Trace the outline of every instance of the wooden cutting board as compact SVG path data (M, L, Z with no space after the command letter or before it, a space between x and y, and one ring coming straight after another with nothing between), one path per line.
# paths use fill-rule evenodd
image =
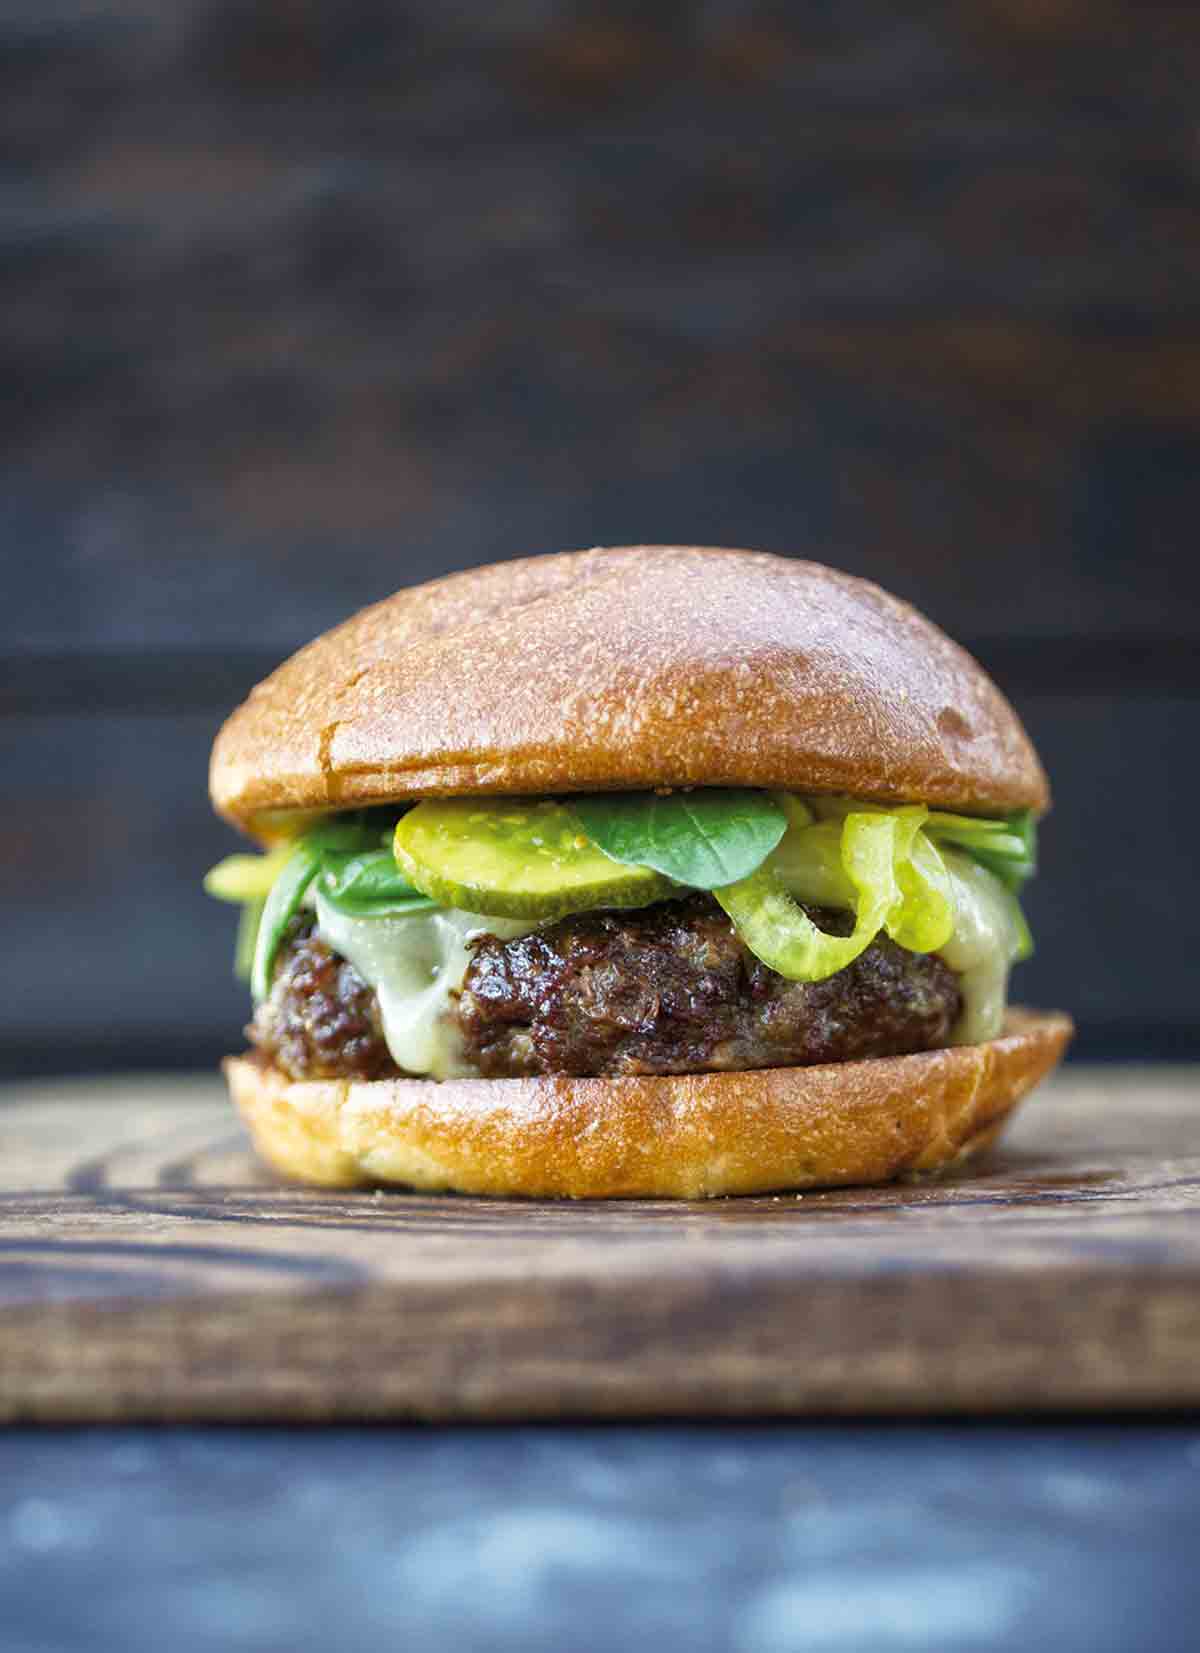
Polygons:
M257 1166L215 1080L146 1079L13 1087L0 1100L0 1420L311 1420L909 1413L1190 1405L1200 1402L1200 1070L1074 1069L1030 1100L1004 1143L976 1172L947 1182L682 1205L648 1202L555 1204L380 1193L332 1193L286 1188Z

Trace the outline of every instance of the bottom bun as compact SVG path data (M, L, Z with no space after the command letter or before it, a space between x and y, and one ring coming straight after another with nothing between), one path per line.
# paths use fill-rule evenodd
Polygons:
M395 1182L412 1188L500 1196L596 1198L645 1197L699 1198L837 1185L882 1183L905 1174L943 1171L992 1141L1016 1103L1057 1064L1074 1030L1063 1013L1011 1009L1002 1035L989 1042L910 1055L801 1068L651 1077L344 1081L296 1081L250 1057L228 1058L223 1067L233 1097L263 1158L287 1176L332 1188Z

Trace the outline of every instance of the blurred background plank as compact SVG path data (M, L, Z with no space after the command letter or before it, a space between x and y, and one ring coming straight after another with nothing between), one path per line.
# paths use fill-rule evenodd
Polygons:
M1200 200L1195 88L1200 81L1200 12L1184 4L993 0L974 5L605 4L515 0L501 8L276 0L114 0L105 6L18 0L0 18L0 440L4 603L0 607L0 884L23 950L0 1003L0 1064L12 1070L198 1062L235 1043L245 1004L228 975L229 916L199 895L198 874L231 840L204 803L206 750L220 718L264 669L312 634L402 584L477 562L579 545L660 539L750 545L820 557L882 581L971 643L1018 703L1057 783L1043 876L1029 900L1040 952L1020 975L1022 996L1074 1009L1088 1054L1200 1054L1193 995L1200 887L1188 834L1196 813L1200 623Z

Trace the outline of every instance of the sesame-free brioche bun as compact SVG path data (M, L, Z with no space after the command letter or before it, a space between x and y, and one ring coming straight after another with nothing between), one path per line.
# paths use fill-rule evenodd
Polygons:
M396 593L312 642L267 678L225 724L213 750L210 790L219 813L246 831L269 838L271 812L333 808L447 794L537 794L674 785L777 787L988 813L1049 804L1046 777L1016 714L975 660L909 606L865 581L810 562L750 551L642 545L537 557L474 569Z
M1058 1063L1073 1029L1062 1013L1011 1009L1003 1035L987 1043L903 1056L799 1068L658 1077L331 1081L294 1081L252 1057L228 1058L224 1068L232 1095L263 1158L288 1177L335 1188L381 1183L493 1196L694 1198L887 1181L905 1174L944 1171L993 1141L1014 1105Z

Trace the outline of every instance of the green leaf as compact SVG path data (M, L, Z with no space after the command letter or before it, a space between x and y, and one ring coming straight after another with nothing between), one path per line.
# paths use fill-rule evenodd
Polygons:
M258 856L241 854L228 857L208 872L203 885L213 897L242 904L235 958L235 973L250 980L254 998L261 1001L269 993L274 964L284 932L316 876L328 877L327 899L341 910L360 917L422 910L431 905L406 883L396 867L390 849L378 847L390 844L395 821L404 810L386 806L323 818L291 844Z
M325 852L316 884L319 894L335 909L350 916L388 916L430 909L437 905L409 884L397 866L393 853L388 849L356 854Z
M1011 891L1016 892L1037 870L1037 824L1032 811L1025 810L1000 818L971 817L933 811L927 820L925 830L930 839L943 841L963 850L990 872Z
M386 831L383 842L390 841L390 828L384 830L377 821L369 818L367 812L361 811L342 816L328 818L305 833L301 842L318 851L345 854L355 854L377 849L381 842L381 834Z
M743 879L759 867L781 839L789 823L784 809L763 792L738 789L700 789L688 792L678 791L662 796L650 792L600 794L571 798L570 806L589 837L611 859L623 864L652 868L679 883L698 889L715 889Z
M251 977L252 994L256 1002L264 1000L270 991L274 963L285 929L300 905L309 886L320 868L321 850L308 835L296 844L266 899L258 931Z

